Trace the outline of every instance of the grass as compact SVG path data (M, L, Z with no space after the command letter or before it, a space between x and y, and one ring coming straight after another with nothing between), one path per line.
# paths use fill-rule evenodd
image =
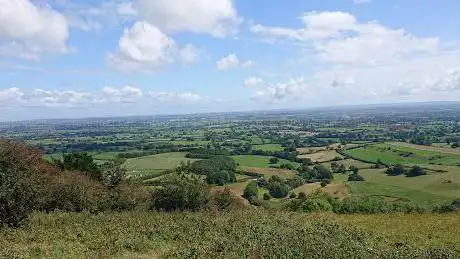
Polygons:
M167 170L172 169L179 165L181 161L193 161L197 159L189 159L184 157L186 153L176 152L172 153L167 153L137 158L129 159L124 163L124 165L130 175L143 175L152 173L157 175L161 175L160 171L161 172Z
M380 197L387 198L392 201L409 201L422 206L426 206L438 204L445 204L453 199L448 197L438 195L420 190L378 183L368 182L350 182L346 185L348 185L351 191L352 195L363 196L376 196Z
M355 160L351 159L346 159L344 160L336 161L336 163L341 164L343 164L348 170L350 166L354 166L360 169L370 168L372 164L370 164ZM325 167L330 169L331 167L331 163L333 162L325 162L327 163L322 163Z
M5 258L202 258L458 258L460 249L460 229L458 214L438 215L353 215L349 216L325 214L311 214L280 212L269 212L254 210L243 210L224 213L207 212L193 213L162 213L158 212L104 213L98 215L69 213L34 214L28 224L19 229L5 229L0 231L0 257Z
M375 162L379 159L385 163L392 164L419 165L426 165L437 164L455 166L460 165L460 154L443 153L418 149L411 147L401 146L389 144L377 144L369 146L346 151L348 154L364 160ZM406 154L410 152L413 153L407 156L402 156Z
M252 146L253 150L271 151L275 152L279 151L283 151L285 149L279 144L266 144L262 145L254 145Z
M266 179L270 178L272 176L277 175L281 177L282 178L292 178L296 176L296 173L293 171L285 169L271 168L263 168L245 167L240 167L241 170L248 172L262 174L264 175Z
M346 184L342 183L334 184L330 184L323 188L321 187L320 183L313 183L309 184L305 184L293 190L296 194L303 192L307 194L313 193L315 191L321 189L321 190L326 192L332 196L337 198L342 199L349 195L350 191L348 186Z
M239 155L237 156L232 156L232 157L240 166L249 167L265 168L269 168L271 165L269 162L270 158L273 158L268 156L247 155ZM279 163L276 165L285 164L291 164L295 166L296 168L300 165L297 163L282 159L279 159Z
M325 150L327 151L322 151L310 154L308 154L300 155L299 158L309 158L314 162L319 162L319 163L323 162L330 161L336 157L344 158L343 157L343 156L338 153L334 150Z

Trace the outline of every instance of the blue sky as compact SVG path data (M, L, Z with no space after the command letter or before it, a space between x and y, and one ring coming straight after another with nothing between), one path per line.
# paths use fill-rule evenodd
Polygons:
M410 1L386 0L330 0L316 1L294 0L195 0L109 0L105 1L73 0L0 0L0 94L1 120L189 113L291 108L304 108L337 105L400 102L460 100L460 88L459 1L447 0L442 2L431 0Z

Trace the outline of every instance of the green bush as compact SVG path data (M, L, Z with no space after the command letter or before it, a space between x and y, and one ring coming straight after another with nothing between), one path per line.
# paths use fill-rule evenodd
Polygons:
M34 186L26 172L11 167L4 163L0 163L0 227L3 225L16 227L22 224L28 217L35 205L38 193L34 188Z
M406 172L406 176L409 177L415 177L419 176L426 175L426 173L424 169L419 166L413 166L410 170Z
M206 182L209 184L216 184L222 186L226 184L236 182L236 178L234 173L232 172L221 170L223 171L212 172L208 174L206 178Z
M275 198L285 198L289 193L289 188L286 184L278 182L270 182L267 187L271 196Z
M54 164L63 170L82 172L86 174L92 179L98 181L103 181L103 175L101 167L95 162L92 156L87 153L71 153L69 154L63 154L62 160L60 159L53 159Z
M202 180L199 176L179 174L173 174L161 180L157 190L153 192L149 208L154 209L168 211L197 211L207 207L211 197L209 188Z
M350 174L348 178L348 181L365 181L364 177L360 176L362 175L356 174L352 173L354 174Z
M225 189L221 191L216 191L212 196L213 201L213 205L219 210L227 210L237 205L238 201L238 199L228 187L225 187Z
M258 197L258 185L256 181L249 181L244 190L243 197L249 200L254 197Z

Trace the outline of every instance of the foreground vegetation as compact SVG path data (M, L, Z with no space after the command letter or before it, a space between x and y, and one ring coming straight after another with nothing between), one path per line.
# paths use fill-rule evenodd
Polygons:
M459 240L458 214L438 216L395 215L391 217L387 215L353 216L336 216L329 214L317 214L311 215L295 213L261 211L251 209L220 213L210 212L188 213L131 212L123 213L106 213L95 215L84 213L68 213L34 214L28 224L19 229L11 229L0 232L0 258L28 257L67 258L239 258L458 258L460 250L459 243L452 240ZM442 220L443 226L437 227Z

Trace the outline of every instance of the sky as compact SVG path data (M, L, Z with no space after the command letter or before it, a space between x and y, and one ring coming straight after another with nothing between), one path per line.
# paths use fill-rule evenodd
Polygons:
M0 0L0 121L14 120L141 115L307 108L327 106L428 101L460 101L460 1L454 0L405 0L133 0Z

